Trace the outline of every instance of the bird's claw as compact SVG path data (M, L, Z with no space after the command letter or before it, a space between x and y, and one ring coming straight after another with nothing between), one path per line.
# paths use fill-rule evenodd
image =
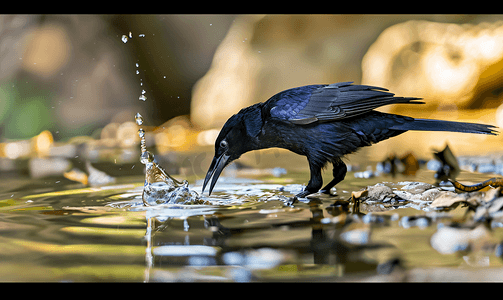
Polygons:
M330 189L326 190L320 190L319 193L326 194L327 195L331 195Z
M294 197L290 197L287 202L287 205L291 206L298 201L298 200L297 196L292 196Z
M304 191L300 193L290 198L289 197L288 205L292 205L297 202L299 198L304 198L312 193L308 191Z

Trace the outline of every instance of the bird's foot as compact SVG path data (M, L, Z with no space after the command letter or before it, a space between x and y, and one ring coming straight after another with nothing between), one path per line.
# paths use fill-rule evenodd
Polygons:
M298 194L293 197L289 198L288 204L291 205L292 205L297 202L299 198L304 198L309 195L313 193L308 191L304 191Z
M328 195L331 195L330 189L327 190L323 189L318 192L320 193Z
M292 205L298 201L297 197L295 196L291 197L290 197L287 202L287 205L291 206Z

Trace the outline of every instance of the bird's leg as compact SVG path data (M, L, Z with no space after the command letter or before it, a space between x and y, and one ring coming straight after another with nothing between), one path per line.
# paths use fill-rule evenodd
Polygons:
M311 177L309 182L305 189L300 193L296 195L290 199L290 204L294 204L297 200L299 198L304 198L309 195L318 192L322 185L323 181L321 173L321 167L318 166L310 162L309 162Z
M330 189L337 184L343 180L344 180L345 176L347 172L347 166L340 159L338 162L334 162L333 165L333 176L334 178L319 192L327 194L331 195L330 194Z

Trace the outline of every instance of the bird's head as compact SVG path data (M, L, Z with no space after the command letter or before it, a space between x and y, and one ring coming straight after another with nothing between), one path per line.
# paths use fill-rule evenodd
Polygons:
M244 153L256 149L259 142L257 137L262 127L262 119L260 107L258 105L254 105L244 109L227 120L219 134L215 142L215 155L207 172L202 189L203 193L211 177L213 176L209 189L210 195L223 169L234 160L239 158Z

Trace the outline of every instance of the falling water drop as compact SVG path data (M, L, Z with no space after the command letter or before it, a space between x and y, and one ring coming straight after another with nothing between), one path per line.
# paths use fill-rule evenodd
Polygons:
M122 39L123 43L127 43L128 39L129 38L125 35L122 35Z
M140 126L143 124L143 118L140 113L136 113L135 118L136 124Z
M146 101L147 99L147 97L146 96L142 94L143 95L139 96L139 100Z
M143 151L140 157L140 162L143 164L152 163L154 160L154 158L152 154L148 151Z

